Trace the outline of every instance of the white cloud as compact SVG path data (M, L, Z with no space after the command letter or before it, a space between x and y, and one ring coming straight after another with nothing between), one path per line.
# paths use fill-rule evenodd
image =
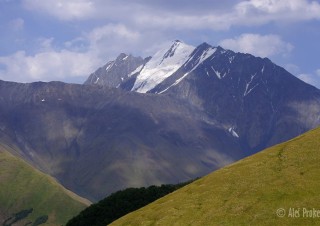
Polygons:
M24 51L18 51L8 56L4 56L0 57L0 66L2 66L0 70L0 79L4 80L24 82L64 80L83 80L98 67L101 62L95 53L88 49L86 52L75 51L66 49L55 49L53 46L54 38L38 38L38 42L39 50L33 55L28 54Z
M85 0L70 0L66 1L56 0L23 0L24 4L26 8L51 15L61 20L98 19L102 18L128 25L133 25L142 29L148 28L167 29L193 29L191 30L206 29L219 30L228 29L232 26L243 26L261 25L273 22L294 22L304 20L309 20L320 19L320 5L318 1L298 0L255 0L241 1L230 7L230 0L226 6L227 8L223 10L216 10L212 1L205 1L200 6L198 2L196 7L191 3L187 1L183 6L171 8L172 2L164 2L162 7L159 7L159 2L154 2L142 3L138 1ZM197 10L190 10L195 7Z
M250 20L253 23L257 23L261 24L263 23L285 21L290 22L305 20L320 19L320 5L317 1L297 0L251 0L249 1L243 1L237 4L234 8L240 17L240 15L248 19L250 19L250 16L255 16L253 20Z
M108 59L113 58L121 52L132 53L144 45L145 36L138 32L122 24L110 24L103 26L95 28L89 32L84 34L81 38L87 42L88 44L87 50L93 54L97 57L101 59ZM147 40L145 44L149 42L147 42Z
M81 78L83 80L104 63L106 59L114 58L118 54L119 48L130 53L135 49L137 45L143 45L143 39L140 34L120 24L109 24L109 25L98 27L80 37L74 39L65 43L65 49L58 49L53 47L54 42L54 38L42 38L38 39L38 52L33 55L29 55L24 51L19 51L8 56L4 56L0 57L0 79L4 80L26 82L36 81L69 80L73 78ZM85 42L85 47L81 46Z
M89 35L89 37L90 39L95 41L103 39L105 37L109 37L116 36L119 38L133 39L137 39L139 37L139 33L131 30L129 29L125 26L121 24L108 24L108 25L101 27L96 28L91 31Z
M94 68L96 59L88 54L78 53L64 50L62 51L50 51L38 53L33 56L27 55L24 51L20 51L13 54L9 56L4 57L0 57L0 64L4 65L5 69L0 70L0 77L2 80L26 82L35 81L45 81L60 80L72 77L81 77L85 75L91 73Z
M71 40L63 40L64 47L53 48L54 40L46 38L38 40L39 49L32 54L21 51L0 58L0 63L5 66L0 67L0 79L21 81L48 80L59 80L69 77L86 76L107 61L112 59L122 51L136 55L150 54L149 50L154 50L159 44L170 39L180 38L179 35L189 34L196 30L226 30L233 26L249 26L265 24L272 22L308 20L320 19L320 4L314 1L300 0L283 0L279 1L271 0L227 0L227 8L221 3L217 10L214 3L209 0L204 1L200 4L189 1L150 1L146 2L125 0L114 1L108 0L70 0L66 1L58 0L22 0L24 7L33 12L51 16L63 21L68 21L67 26L78 27L74 30L81 30L78 21L94 19L86 25L80 24L84 30L91 24L107 24L82 33ZM267 57L279 54L286 55L292 50L293 46L276 35L245 34L231 39L222 40L220 45L236 51L246 52L263 57ZM24 26L24 20L16 20L18 27ZM197 4L196 10L193 10L194 4ZM22 75L24 79L18 80ZM77 63L82 66L76 67ZM55 67L56 73L52 72ZM81 68L82 73L77 69Z
M275 35L244 34L233 39L226 39L221 41L220 44L223 47L235 51L253 54L253 55L263 57L269 57L274 55L281 54L285 55L291 52L293 46L289 43L284 42L279 36Z
M317 69L316 72L317 76L319 76L320 78L320 69Z
M94 5L94 1L84 0L70 0L66 1L58 0L23 0L23 3L26 8L30 10L33 10L51 15L59 19L64 20L85 19L94 17L96 9Z
M109 17L111 15L124 23L129 23L140 28L180 30L186 29L195 30L205 29L218 30L226 30L233 26L256 26L271 23L289 23L308 20L320 20L320 5L317 1L297 0L244 0L230 7L230 2L224 10L215 10L215 5L211 1L207 1L202 4L202 8L196 7L196 10L184 10L184 6L171 11L169 7L159 9L157 4L142 5L126 2L126 7L124 12L120 7L116 7L122 19L111 13L103 14ZM193 3L185 3L185 5L190 5L190 8L195 7ZM100 9L108 10L101 5ZM113 5L110 1L107 7ZM128 8L131 12L128 15ZM101 16L101 13L95 14Z

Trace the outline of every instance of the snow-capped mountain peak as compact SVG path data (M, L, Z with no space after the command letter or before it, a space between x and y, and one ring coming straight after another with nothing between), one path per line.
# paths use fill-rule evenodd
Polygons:
M206 43L204 43L202 44L196 48L192 55L187 61L185 64L186 67L189 63L193 64L189 66L193 69L191 71L195 69L206 60L214 54L217 50L217 48L213 47L210 45Z
M164 48L155 53L152 57L142 58L122 53L114 60L109 62L95 72L91 74L85 84L101 85L105 86L118 88L129 91L133 91L141 93L153 93L157 94L172 93L179 89L186 89L182 93L188 93L187 87L190 81L203 81L202 88L209 83L215 83L210 86L226 82L239 89L233 95L235 99L239 93L243 94L238 98L247 98L257 90L257 87L266 87L268 90L268 84L261 82L265 80L269 70L267 66L269 64L269 60L256 58L252 55L237 53L230 50L226 50L218 46L214 47L207 43L203 43L196 47L184 43L178 40L175 40ZM242 68L243 62L250 61L250 67L246 68Z
M122 53L114 60L110 61L90 75L85 84L92 84L105 86L112 87L119 87L122 82L129 78L130 73L131 73L141 66L144 65L145 61L140 57L135 57L129 54Z
M163 81L171 75L181 67L189 58L192 52L194 51L195 47L186 44L178 40L176 40L171 44L169 48L158 51L144 67L139 73L132 89L132 90L137 92L144 93L152 89Z
M164 55L162 61L167 58L170 57L174 56L176 50L182 42L178 40L177 40L175 41L174 41L170 48Z
M192 72L209 60L213 59L216 55L221 53L218 47L213 47L207 43L203 43L196 47L184 43L179 40L175 40L168 45L167 47L160 50L151 57L143 59L140 57L135 57L122 53L114 60L109 62L104 66L92 74L86 82L86 84L104 85L142 93L152 92L155 93L161 93L178 84ZM219 75L220 71L216 70L216 74Z

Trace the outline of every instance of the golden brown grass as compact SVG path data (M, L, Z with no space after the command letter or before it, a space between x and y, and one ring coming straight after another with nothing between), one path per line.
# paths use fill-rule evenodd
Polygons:
M320 225L320 217L308 217L303 214L303 208L320 210L320 128L308 132L294 139L267 149L214 172L171 194L164 197L145 207L127 215L110 225L179 225L183 226L192 225L246 225ZM290 208L295 208L300 215L296 217L289 216ZM286 211L284 217L279 217L276 212L280 207Z

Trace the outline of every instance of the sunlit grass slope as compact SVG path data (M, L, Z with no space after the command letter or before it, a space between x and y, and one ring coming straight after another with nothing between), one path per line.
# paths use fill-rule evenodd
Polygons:
M287 142L275 146L216 171L171 194L166 196L143 208L127 215L111 224L114 225L221 225L320 225L320 129L318 128ZM305 212L314 209L319 211L319 215L310 217L310 212Z
M79 213L83 209L90 203L64 188L52 178L45 174L33 168L28 164L6 151L9 147L0 144L0 225L9 225L14 221L18 220L14 225L38 225L42 222L47 221L43 225L61 225L66 223L71 218Z

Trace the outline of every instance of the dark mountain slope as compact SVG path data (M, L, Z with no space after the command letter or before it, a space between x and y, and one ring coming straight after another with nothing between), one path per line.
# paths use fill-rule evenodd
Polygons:
M247 150L247 155L254 153L267 147L291 138L315 127L320 124L320 91L314 87L301 81L291 74L266 58L255 57L249 54L237 53L204 43L195 48L176 39L168 49L160 50L139 70L127 80L123 81L119 87L121 89L166 95L180 99L205 113L208 117L238 139L242 150ZM113 77L107 73L104 78Z
M117 89L66 84L56 82L24 84L0 82L0 91L1 123L1 132L11 139L22 151L20 155L35 166L55 177L64 185L79 194L94 200L99 199L109 193L123 188L164 183L172 183L196 177L222 166L242 156L236 140L218 125L213 125L202 112L170 97L148 94L127 93Z
M174 74L162 83L149 92L158 92L181 98L205 111L208 116L226 126L228 130L233 131L238 136L243 150L248 150L250 154L272 145L289 139L319 125L320 105L320 90L303 82L282 68L276 65L266 58L255 57L249 54L235 53L220 47L214 48L207 44L203 44L196 48L188 61ZM214 53L200 64L195 67L202 57L212 49L216 49Z

